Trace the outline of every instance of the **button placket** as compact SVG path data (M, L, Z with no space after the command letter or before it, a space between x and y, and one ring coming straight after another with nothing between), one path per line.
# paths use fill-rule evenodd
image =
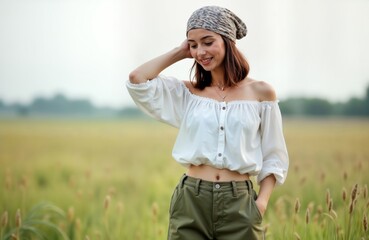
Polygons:
M217 158L217 162L222 168L223 166L223 156L225 145L225 135L224 126L227 110L227 104L224 102L222 102L220 108L219 124L218 139Z

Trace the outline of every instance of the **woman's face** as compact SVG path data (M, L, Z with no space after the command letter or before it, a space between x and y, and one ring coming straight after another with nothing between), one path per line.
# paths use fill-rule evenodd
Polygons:
M223 63L225 55L225 45L221 35L204 29L193 29L188 32L187 40L189 44L191 56L207 71L213 71L223 67Z

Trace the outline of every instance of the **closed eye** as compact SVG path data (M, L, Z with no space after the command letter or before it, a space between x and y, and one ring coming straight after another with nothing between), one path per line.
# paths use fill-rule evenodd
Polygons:
M206 46L211 46L213 44L213 40L212 42L208 42L202 43ZM192 49L196 49L197 48L197 44L196 44L191 45L190 43L190 48Z

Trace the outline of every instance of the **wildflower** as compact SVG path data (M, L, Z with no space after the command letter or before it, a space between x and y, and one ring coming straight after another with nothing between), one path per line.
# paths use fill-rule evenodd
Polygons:
M157 203L155 201L152 206L152 213L155 218L158 214L159 208Z
M4 228L7 226L8 222L8 212L6 211L2 214L1 221L1 227Z
M353 202L356 198L358 186L358 184L355 184L354 188L352 190L351 195L351 199Z
M80 218L76 218L76 221L75 222L77 231L80 231L81 229L81 224L82 226Z
M343 201L346 201L347 197L347 192L345 188L343 188L342 193L342 197Z
M20 185L23 189L27 188L28 184L28 180L26 176L22 176L21 180L20 181Z
M158 205L155 201L152 205L152 220L155 224L156 223L158 219L158 215L159 209Z
M355 201L351 201L349 209L349 214L353 214L352 213L354 209Z
M295 204L295 213L298 213L300 209L301 205L299 200L297 197Z
M104 204L104 208L106 211L109 207L111 199L110 195L108 195L105 197Z
M329 204L331 197L329 189L327 189L326 194L326 203L328 207L329 205Z
M329 201L328 206L328 211L331 212L333 207L333 200L332 197Z
M73 207L69 207L67 214L68 218L69 221L73 221L74 217L75 214L74 209Z
M308 209L309 207L309 211L312 212L314 208L315 204L314 202L310 202L307 207Z
M305 218L306 224L309 224L310 220L310 212L308 207L306 210L306 213Z
M20 209L18 209L16 213L15 222L16 227L19 228L21 225L22 224L21 215Z

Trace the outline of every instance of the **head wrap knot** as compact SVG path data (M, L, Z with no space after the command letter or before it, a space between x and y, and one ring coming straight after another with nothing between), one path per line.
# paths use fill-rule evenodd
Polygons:
M244 22L232 12L228 9L216 6L207 6L199 9L192 13L187 23L187 28L186 35L191 30L200 28L215 32L228 38L233 41L243 38L247 33L247 28Z

